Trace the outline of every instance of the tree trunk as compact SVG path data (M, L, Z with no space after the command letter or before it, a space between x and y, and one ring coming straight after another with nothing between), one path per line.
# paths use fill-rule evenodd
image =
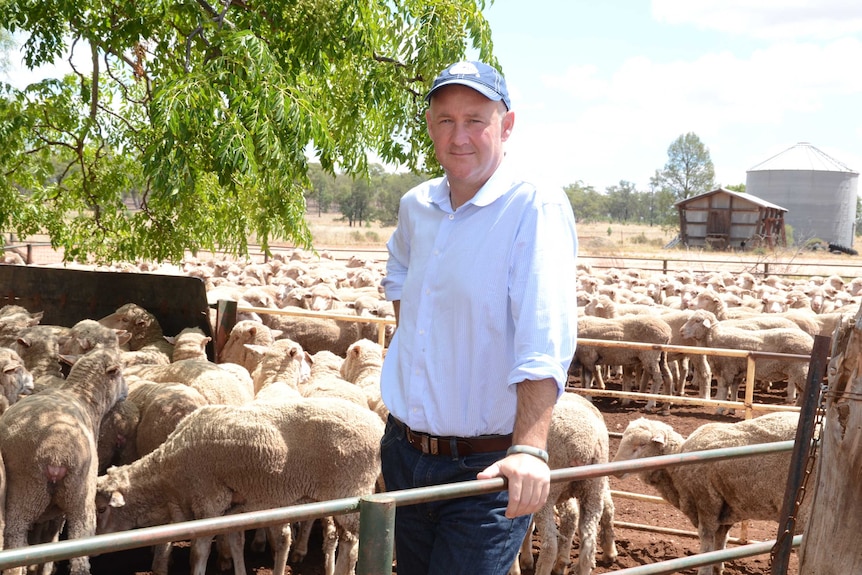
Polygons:
M817 467L817 485L810 494L814 496L811 512L800 549L799 575L843 575L862 572L862 547L859 543L859 535L862 531L862 402L862 306L854 318L842 321L833 335L831 357L828 374L828 387Z

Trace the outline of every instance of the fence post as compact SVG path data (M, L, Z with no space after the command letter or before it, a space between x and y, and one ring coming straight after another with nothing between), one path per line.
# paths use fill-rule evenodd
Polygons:
M384 494L378 494L360 498L359 505L360 514L359 545L359 552L356 575L391 575L394 543L395 513L396 506L394 497Z

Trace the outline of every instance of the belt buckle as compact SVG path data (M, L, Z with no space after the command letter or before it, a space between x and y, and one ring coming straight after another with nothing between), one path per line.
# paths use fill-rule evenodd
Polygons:
M439 451L438 438L433 436L428 437L428 441L430 449L430 453L433 455L439 455Z

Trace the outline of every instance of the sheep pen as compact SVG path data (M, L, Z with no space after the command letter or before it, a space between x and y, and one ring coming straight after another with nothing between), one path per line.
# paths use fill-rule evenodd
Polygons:
M602 551L597 554L598 565L592 573L602 574L636 566L689 556L698 552L699 542L696 536L652 532L624 527L616 527L618 556L612 565L602 564ZM614 496L615 521L630 524L648 525L693 533L691 522L680 512L668 504L645 502ZM98 556L91 559L93 575L150 575L152 555L145 548ZM594 403L602 413L611 436L609 445L611 457L616 453L620 440L612 434L621 434L632 420L643 416L642 403L622 408L618 401L607 398L595 398ZM712 407L690 406L678 406L667 416L655 416L685 436L704 423L716 421L740 421L742 416L716 416ZM300 562L289 562L291 575L323 575L323 558L321 550L322 530L315 524L308 547L308 555ZM724 575L770 575L770 561L767 555L753 557L725 562ZM273 566L270 551L255 553L247 543L246 552L246 564L250 572L259 575L271 575ZM178 542L173 545L171 575L188 575L189 542ZM625 479L610 477L611 490L657 495L633 474ZM752 521L748 523L747 536L751 542L775 539L775 523L767 521ZM760 398L766 403L782 404L784 398L781 390ZM797 553L793 551L787 575L798 575ZM577 565L579 545L576 536L571 555L573 565ZM538 555L540 543L537 537L533 539L533 557ZM739 525L729 533L733 539L741 536ZM618 389L619 382L612 378L609 382L611 389ZM532 575L531 571L525 570L522 575Z
M622 527L616 529L619 555L612 566L599 565L593 573L608 573L625 568L686 556L697 553L698 542L696 537L673 533L658 533ZM645 524L688 532L692 531L689 520L671 506L615 497L616 521L634 524ZM125 575L150 573L151 557L146 549L106 554L92 558L92 572ZM685 436L701 424L712 421L737 421L743 416L716 416L712 407L676 406L669 415L660 418ZM594 402L603 414L610 433L622 433L630 421L644 415L642 401L635 401L630 407L621 407L618 401L606 398L595 398ZM289 564L293 575L322 575L323 569L320 540L322 534L319 530L312 533L308 556L301 562ZM726 562L725 573L729 575L766 575L770 573L770 564L768 555ZM260 575L270 575L273 569L269 552L255 553L249 549L247 553L247 564L250 570ZM175 544L172 575L185 575L188 571L188 543L180 542ZM751 541L765 541L774 538L774 524L754 521L749 524L747 535ZM610 478L612 490L651 493L633 476L624 480ZM785 400L780 387L776 392L757 392L759 402L780 404ZM798 571L795 552L786 575L797 575ZM619 439L612 436L610 442L611 457L616 451ZM573 564L577 562L579 544L575 541L572 552ZM619 382L612 377L608 382L609 389L620 389ZM731 530L731 537L740 537L738 527ZM687 389L685 394L693 398L696 394ZM534 554L538 554L538 541L533 548ZM66 564L61 564L59 573L63 573Z

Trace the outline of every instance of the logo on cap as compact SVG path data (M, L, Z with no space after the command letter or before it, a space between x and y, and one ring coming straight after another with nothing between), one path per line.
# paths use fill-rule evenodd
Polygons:
M450 75L473 75L479 78L481 75L477 67L471 62L466 61L462 61L451 66L448 71Z

